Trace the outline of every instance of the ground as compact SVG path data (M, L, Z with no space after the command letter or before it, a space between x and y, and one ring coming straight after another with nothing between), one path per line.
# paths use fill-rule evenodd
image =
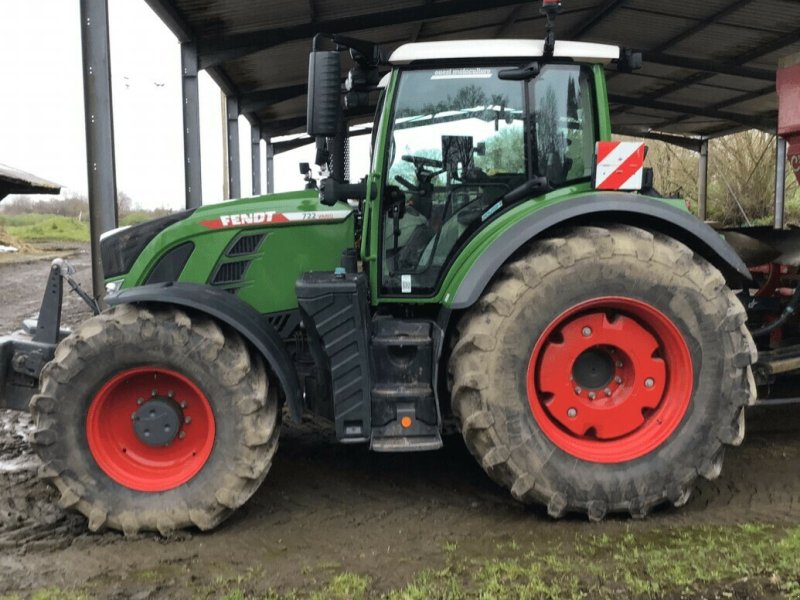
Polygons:
M748 414L749 434L743 446L729 452L721 479L699 483L687 507L660 510L642 522L619 516L594 525L579 517L553 522L542 509L522 507L488 479L456 435L447 436L444 450L430 453L386 455L336 443L330 430L316 423L284 429L274 466L263 486L247 504L214 533L187 531L166 539L151 534L129 539L113 532L89 534L83 517L57 508L57 494L36 478L37 461L26 442L32 426L26 414L0 411L0 597L71 598L266 598L285 597L340 598L597 598L610 597L657 598L800 598L800 417L800 412L789 407L753 410ZM37 310L49 260L15 258L0 264L0 332L9 331ZM70 293L65 303L66 324L74 324L87 314L77 297ZM71 257L83 282L88 283L88 254L84 245Z

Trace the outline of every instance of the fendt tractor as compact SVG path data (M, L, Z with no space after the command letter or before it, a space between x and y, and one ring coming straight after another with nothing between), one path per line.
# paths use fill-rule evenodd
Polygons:
M641 54L608 45L555 41L554 23L560 2L544 0L548 31L545 40L446 41L405 44L388 55L377 45L338 35L317 35L310 54L307 131L316 141L319 176L302 191L241 199L181 212L105 234L101 250L107 294L98 302L78 287L64 261L54 262L38 319L0 342L1 406L31 411L36 424L32 442L42 461L39 475L59 488L61 505L84 513L90 529L167 532L191 526L210 530L250 498L265 478L277 448L281 418L299 423L305 414L332 421L339 441L366 444L376 452L430 451L442 447L442 430L454 424L487 474L522 503L542 503L553 518L580 512L597 521L612 512L642 517L657 506L686 504L697 477L718 477L726 448L743 442L745 406L792 396L792 376L800 372L798 254L791 255L791 231L714 229L692 215L682 200L660 197L643 165L645 146L613 141L604 70L641 67ZM377 96L368 176L356 183L344 180L342 144L348 115ZM78 291L97 313L70 332L60 326L63 280Z

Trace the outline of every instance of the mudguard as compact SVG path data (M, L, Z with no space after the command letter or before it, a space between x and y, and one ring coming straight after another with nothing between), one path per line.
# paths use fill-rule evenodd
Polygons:
M125 289L107 296L105 300L110 306L132 303L153 303L177 305L202 312L234 329L253 345L263 356L268 366L277 378L288 404L290 416L296 422L300 423L302 412L302 400L296 370L283 342L275 329L264 317L245 302L229 293L206 285L186 283L161 283Z
M577 224L623 223L663 233L685 244L720 270L730 285L735 286L751 279L750 273L742 260L720 234L691 214L655 199L617 192L594 192L572 200L558 203L534 212L513 225L487 248L472 266L458 287L450 306L454 309L465 309L476 302L489 282L499 269L517 250L543 232L560 225Z

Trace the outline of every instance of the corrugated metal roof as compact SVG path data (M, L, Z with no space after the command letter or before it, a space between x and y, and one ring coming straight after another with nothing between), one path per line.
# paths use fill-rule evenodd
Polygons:
M61 186L24 171L0 163L0 200L10 194L59 194Z
M609 93L614 100L611 114L617 131L642 135L650 130L705 136L712 136L754 125L767 129L774 127L777 105L773 82L766 76L773 75L780 57L800 50L800 0L675 0L564 0L564 10L557 23L559 39L609 43L644 51L654 60L636 74L619 74L609 68ZM538 0L523 2L496 0L490 3L473 0L394 0L391 4L369 0L273 0L255 3L250 0L146 0L183 41L196 41L202 65L212 67L212 74L232 93L252 100L254 92L280 90L272 101L241 103L249 107L248 117L270 135L304 131L305 106L303 91L311 39L316 32L342 33L382 43L390 51L405 42L453 39L542 37L544 26Z

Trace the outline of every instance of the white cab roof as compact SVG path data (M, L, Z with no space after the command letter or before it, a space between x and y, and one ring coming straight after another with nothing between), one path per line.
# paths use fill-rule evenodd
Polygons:
M422 60L440 60L464 58L532 58L541 57L544 52L544 40L498 39L482 40L440 41L404 44L395 50L390 57L390 63L400 65ZM620 57L619 47L601 44L564 41L557 41L554 50L554 58L570 58L579 62L588 62L607 63Z

